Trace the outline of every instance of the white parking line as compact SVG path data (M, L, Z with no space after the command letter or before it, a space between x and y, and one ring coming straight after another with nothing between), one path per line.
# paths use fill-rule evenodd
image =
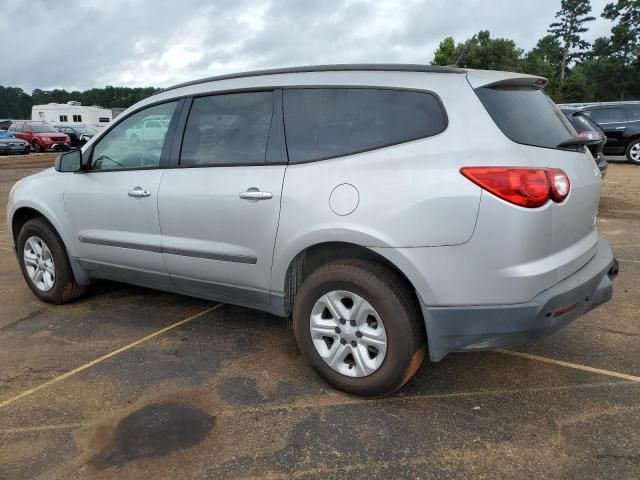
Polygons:
M500 349L494 351L501 353L527 359L574 369L602 375L605 375L633 382L640 383L640 377L618 372L583 365L545 357L522 352L511 351L509 350Z
M622 259L618 259L619 262L636 263L640 263L640 260L636 260Z
M223 306L225 304L217 304L185 319L181 320L150 334L142 338L104 355L61 375L25 391L15 396L0 402L0 408L4 407L18 400L56 383L79 373L93 366L145 342L159 335L198 318Z

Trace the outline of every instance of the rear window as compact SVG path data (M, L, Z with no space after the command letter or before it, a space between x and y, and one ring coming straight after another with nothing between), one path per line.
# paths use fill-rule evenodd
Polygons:
M492 118L504 134L513 141L522 144L547 148L557 148L557 145L577 135L576 131L554 103L546 96L542 90L528 87L509 87L497 88L483 87L476 89L477 95Z
M425 92L364 88L302 88L286 90L284 94L284 113L288 153L291 162L303 162L337 157L385 147L434 135L445 130L447 122L443 108L435 95Z
M572 122L578 132L599 132L599 129L592 119L591 119L586 115L582 113L577 113L572 115Z

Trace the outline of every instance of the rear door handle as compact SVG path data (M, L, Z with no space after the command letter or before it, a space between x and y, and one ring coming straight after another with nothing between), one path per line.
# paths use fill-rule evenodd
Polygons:
M260 200L264 200L271 199L274 195L270 192L260 191L258 188L252 187L243 192L240 193L239 196L242 199L251 201L255 202Z
M128 196L135 198L141 198L148 197L152 194L149 190L145 190L140 187L135 187L135 188L131 190L128 192Z

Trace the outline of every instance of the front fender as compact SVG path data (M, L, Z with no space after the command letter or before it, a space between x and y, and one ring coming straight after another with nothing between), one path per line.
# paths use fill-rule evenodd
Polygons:
M13 219L16 212L24 207L37 211L51 223L58 233L66 246L70 245L69 232L65 216L64 199L64 192L71 173L58 173L52 168L23 179L12 192L8 202L7 211L7 219L11 246L15 247L15 238L18 232L13 232Z

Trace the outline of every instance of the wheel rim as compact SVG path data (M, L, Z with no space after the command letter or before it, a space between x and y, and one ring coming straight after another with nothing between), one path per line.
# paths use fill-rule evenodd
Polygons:
M52 289L55 283L55 264L50 250L46 243L40 238L36 236L31 236L26 240L23 251L23 257L25 268L30 279L37 289L41 291L46 292Z
M630 157L631 157L633 161L640 162L640 143L636 143L631 147L630 152Z
M360 296L348 291L333 291L324 295L315 303L310 316L310 331L314 347L325 363L335 371L348 377L366 377L379 369L385 358L387 350L387 338L384 326L380 316L372 306Z

